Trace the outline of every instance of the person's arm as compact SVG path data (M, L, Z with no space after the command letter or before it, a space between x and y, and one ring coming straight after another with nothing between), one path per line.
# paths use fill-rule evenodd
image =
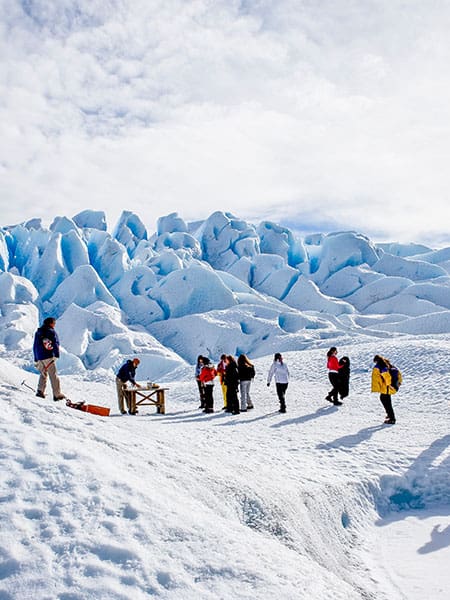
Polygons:
M267 386L270 386L271 381L274 374L275 368L275 363L272 363L272 364L269 370L267 381Z
M59 358L60 356L60 344L58 335L56 331L54 329L53 332L53 353L55 358Z

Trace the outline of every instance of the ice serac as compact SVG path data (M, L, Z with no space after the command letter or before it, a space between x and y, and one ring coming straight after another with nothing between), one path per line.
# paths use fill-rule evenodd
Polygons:
M89 306L97 301L101 301L112 306L117 307L118 305L116 301L91 265L84 265L79 267L68 277L60 284L52 296L47 300L43 302L44 313L51 314L57 318L73 303L83 307Z
M200 242L204 259L215 269L227 270L242 257L254 258L260 252L259 247L259 238L254 227L228 213L217 211L210 216L202 225L198 231L197 235Z
M64 262L61 244L62 237L59 232L55 232L50 237L41 255L39 247L35 247L31 250L31 254L24 269L24 275L30 279L38 290L40 295L40 300L43 302L47 301L55 292L64 279L68 276L69 272ZM78 291L81 295L82 290Z
M202 313L217 309L228 308L238 303L230 289L226 287L221 278L208 266L194 265L188 268L174 271L162 279L151 291L151 296L162 308L166 318L172 318L194 313Z
M30 348L32 344L34 331L38 325L39 315L36 305L38 293L31 282L20 276L15 275L3 271L0 275L0 344L3 344L7 350L13 350Z
M315 246L316 250L314 261L311 261L311 278L320 286L329 277L341 269L348 266L356 266L364 264L371 266L378 260L378 255L375 247L366 236L352 232L339 232L325 236L319 245Z
M288 305L303 311L314 311L322 313L327 313L331 315L351 314L355 312L353 306L346 302L329 297L322 293L315 283L301 276L297 280L283 300Z
M129 323L147 327L155 321L164 319L164 313L159 304L153 299L150 296L151 291L157 283L157 277L154 271L146 266L138 266L127 271L119 281L111 287L111 291L119 303L120 307L127 316Z
M7 271L9 268L9 251L6 239L5 233L2 231L0 231L0 271Z
M58 232L62 234L66 234L70 231L77 230L77 227L74 221L65 217L61 217L59 216L55 218L50 226L50 231L54 232Z
M183 233L188 233L188 227L184 220L175 212L168 215L158 218L157 223L157 234L160 235L167 233L174 233L178 232Z
M105 213L103 211L85 210L79 213L73 217L73 221L81 228L90 228L105 231L107 230L107 225Z
M139 217L135 214L129 211L123 211L114 231L113 237L125 247L130 257L132 257L137 246L140 241L149 239L145 226Z
M253 262L251 285L260 292L279 299L283 299L287 294L299 277L299 271L287 265L284 258L276 254L262 254L256 256Z
M106 369L111 369L116 372L125 359L134 356L139 356L141 363L139 369L139 379L154 379L175 369L186 366L184 361L172 351L164 347L148 332L131 330L122 322L120 309L99 301L91 305L83 308L74 304L70 305L58 322L58 329L61 342L71 356L80 358L87 369L101 368Z
M260 238L260 249L261 253L276 254L283 257L289 266L294 267L304 262L307 258L306 251L301 241L293 235L292 231L286 228L269 221L264 221L257 227L257 232Z
M90 262L106 285L111 286L120 280L125 272L130 268L130 260L123 245L111 237L109 233L92 229L87 237L87 243Z
M415 281L420 281L437 278L443 276L447 276L447 271L438 265L431 264L422 260L407 259L384 253L372 266L372 270L391 276L397 276L406 278Z

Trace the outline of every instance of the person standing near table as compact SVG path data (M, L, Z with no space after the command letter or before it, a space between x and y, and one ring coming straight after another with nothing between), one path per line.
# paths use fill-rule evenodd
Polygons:
M56 361L60 357L59 345L59 339L55 329L56 321L55 317L49 317L43 320L42 326L37 329L34 337L33 350L35 365L40 374L36 395L38 397L45 398L45 392L47 381L49 375L53 393L53 399L57 401L65 398L60 389L60 381L57 374Z
M128 401L124 393L124 384L129 382L134 386L140 388L141 386L135 381L136 370L141 361L137 358L133 358L132 360L128 360L122 365L117 374L116 379L116 385L119 410L121 414L125 414L126 412L124 404L124 399L126 399L129 414L136 414L136 410L135 407L130 406Z

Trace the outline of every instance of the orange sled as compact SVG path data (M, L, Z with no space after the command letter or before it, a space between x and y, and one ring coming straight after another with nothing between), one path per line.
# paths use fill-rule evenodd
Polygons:
M109 408L99 406L90 404L86 404L83 402L74 403L67 399L66 404L67 406L86 412L102 416L109 416L110 412Z

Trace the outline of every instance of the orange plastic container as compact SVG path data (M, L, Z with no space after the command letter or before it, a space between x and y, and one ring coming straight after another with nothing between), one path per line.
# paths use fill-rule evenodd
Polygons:
M110 409L108 408L95 405L88 404L84 404L81 408L81 410L87 412L98 415L103 416L109 416L110 412Z

